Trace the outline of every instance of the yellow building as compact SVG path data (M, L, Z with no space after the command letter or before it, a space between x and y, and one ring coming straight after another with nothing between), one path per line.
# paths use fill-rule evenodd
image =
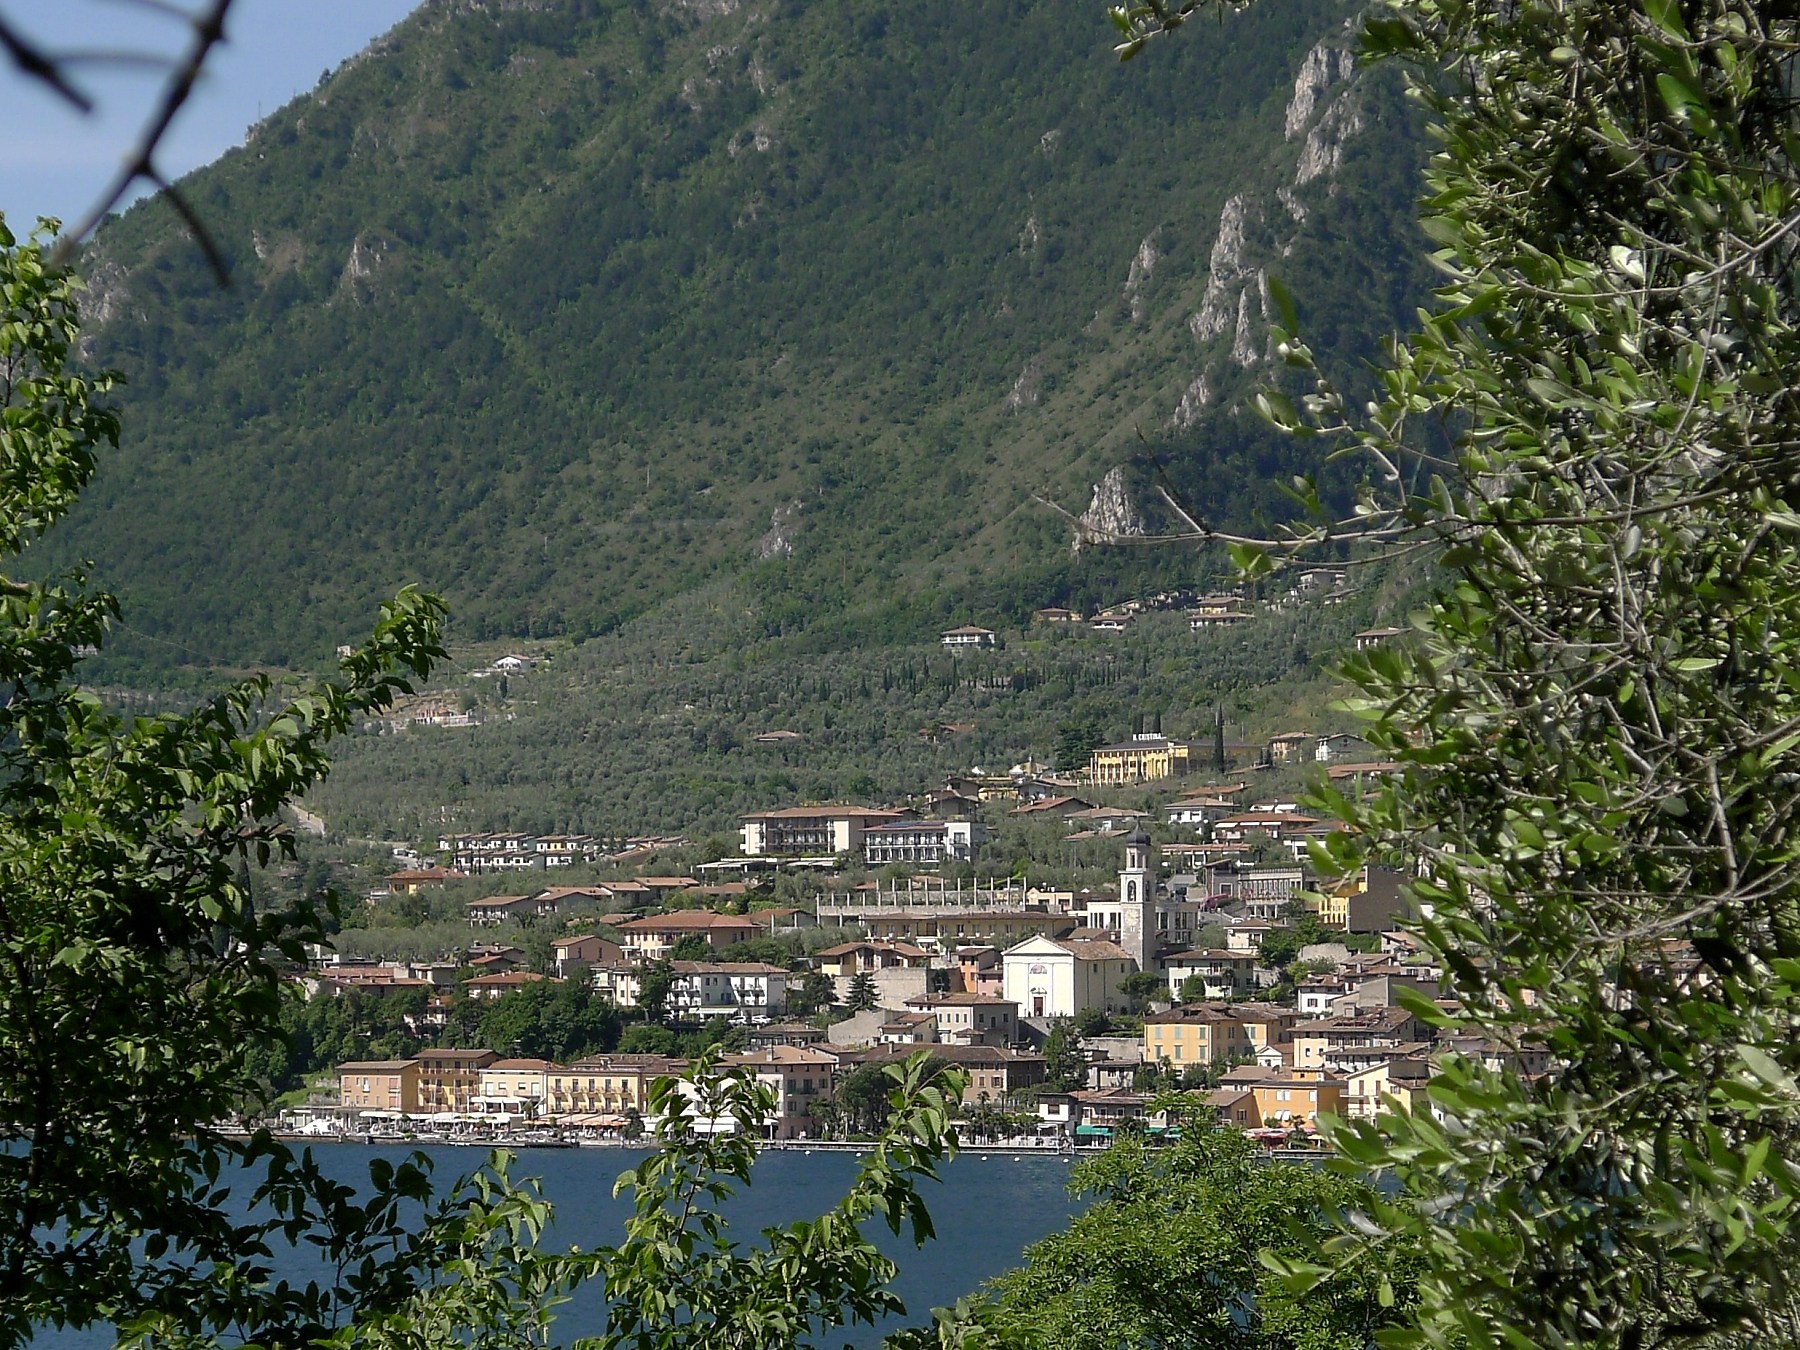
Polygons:
M1248 1067L1228 1072L1221 1087L1209 1096L1208 1101L1218 1109L1222 1122L1244 1128L1259 1128L1271 1122L1280 1127L1316 1126L1321 1114L1345 1115L1345 1080L1321 1070L1271 1070Z
M419 1052L417 1059L420 1067L418 1100L420 1109L427 1114L446 1112L467 1113L474 1110L473 1100L481 1092L481 1070L497 1061L499 1056L492 1051L463 1049L427 1049Z
M1384 1061L1348 1075L1346 1082L1345 1115L1352 1119L1370 1119L1383 1109L1396 1109L1409 1113L1428 1109L1427 1089L1432 1075L1431 1064L1420 1056Z
M687 1061L654 1054L619 1054L588 1057L568 1067L551 1065L547 1077L547 1109L551 1115L619 1114L634 1110L641 1114L647 1113L650 1085L659 1077L678 1075L686 1069Z
M352 1110L410 1115L419 1113L420 1062L415 1059L402 1060L349 1062L339 1065L341 1105Z
M544 1111L549 1072L554 1067L547 1060L528 1058L500 1059L480 1069L480 1092L473 1101L478 1111L537 1116Z
M1091 753L1090 780L1096 784L1121 785L1165 779L1189 773L1191 762L1191 744L1158 736L1138 736L1123 744L1098 748Z
M1251 1057L1259 1047L1257 1038L1253 1040L1251 1027L1233 1017L1220 1006L1201 1004L1175 1008L1165 1012L1146 1015L1142 1032L1144 1061L1150 1064L1161 1063L1178 1070L1191 1065L1215 1064Z

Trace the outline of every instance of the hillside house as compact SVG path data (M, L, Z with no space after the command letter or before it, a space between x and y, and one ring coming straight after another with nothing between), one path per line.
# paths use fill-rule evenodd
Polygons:
M1415 916L1416 907L1404 892L1405 878L1397 871L1367 866L1336 883L1321 888L1317 914L1323 926L1360 934L1387 932L1403 920Z
M1068 795L1053 794L1035 798L1012 810L1009 815L1029 819L1061 819L1091 808L1091 804L1080 798Z
M517 989L543 981L548 977L529 971L505 971L497 973L473 976L464 982L463 991L469 998L494 1000Z
M1251 1058L1257 1048L1249 1024L1235 1017L1227 1004L1208 1002L1181 1006L1144 1016L1142 1052L1146 1063L1160 1063L1178 1070L1197 1065L1219 1064Z
M1207 825L1240 813L1239 806L1223 799L1202 796L1186 798L1163 807L1164 820L1170 825L1196 828Z
M1045 1060L1041 1054L996 1046L965 1046L941 1044L933 1050L933 1057L950 1063L968 1073L968 1083L961 1098L965 1105L999 1104L1009 1101L1019 1093L1043 1082L1045 1078ZM909 1051L907 1046L873 1046L867 1049L839 1052L846 1067L862 1063L889 1064L904 1058Z
M1236 998L1256 989L1258 957L1255 953L1213 949L1187 949L1166 954L1162 959L1171 996L1179 1001L1182 988L1190 978L1199 978L1204 987L1204 998L1210 1000Z
M763 962L697 962L674 961L674 975L667 1006L670 1015L684 1020L701 1021L716 1017L743 1024L766 1022L786 1015L788 973L783 967Z
M940 635L941 645L952 650L991 648L997 646L997 635L995 631L972 625L965 625L942 631Z
M416 1059L399 1060L346 1062L338 1066L341 1107L377 1117L395 1117L419 1114L420 1062Z
M1350 1119L1371 1119L1381 1110L1398 1108L1409 1113L1430 1109L1426 1091L1432 1075L1432 1069L1428 1059L1421 1054L1385 1060L1347 1075L1345 1081L1345 1114Z
M592 966L601 962L617 963L624 960L623 948L613 941L590 934L565 936L551 942L555 973L560 979L579 978Z
M763 926L752 918L721 914L706 910L684 910L635 919L617 925L626 958L645 961L665 958L678 942L689 936L700 937L712 951L719 951L735 943L762 936Z
M465 903L469 921L475 927L497 926L509 918L554 916L558 907L555 899L543 900L536 896L516 895L501 895L471 900Z
M852 977L857 974L900 968L925 968L931 963L930 953L911 943L896 941L864 940L844 943L818 951L813 955L820 971L835 978Z
M481 1113L534 1118L544 1114L549 1095L547 1082L553 1066L548 1060L532 1058L499 1059L480 1069L480 1091L473 1100L475 1110Z
M937 1019L929 1012L891 1012L879 1027L875 1042L884 1045L904 1045L935 1044L938 1040Z
M908 1011L930 1015L935 1019L936 1039L946 1044L967 1045L1012 1045L1018 1041L1018 1004L1003 997L974 993L957 992L927 994L906 999Z
M610 1054L583 1058L568 1066L548 1066L546 1106L554 1116L584 1115L604 1113L621 1117L615 1124L622 1127L626 1113L647 1113L650 1087L658 1078L676 1076L688 1067L684 1060L649 1054Z
M1305 869L1297 864L1256 864L1221 862L1206 867L1204 882L1208 895L1231 906L1245 917L1261 920L1279 920L1299 892L1306 888L1307 879Z
M976 941L1005 948L1033 935L1066 936L1077 926L1074 917L1032 909L978 910L943 907L940 913L869 913L861 920L871 937L928 944L939 951L947 951Z
M1348 1015L1342 1015L1299 1023L1293 1031L1295 1069L1315 1069L1332 1068L1344 1061L1346 1055L1372 1047L1390 1047L1420 1040L1422 1028L1415 1018L1403 1008L1380 1008Z
M420 1068L418 1094L419 1110L425 1114L448 1113L464 1114L473 1110L473 1100L480 1092L480 1071L498 1060L499 1056L491 1050L450 1049L423 1049L415 1056Z
M965 818L957 820L902 820L866 826L862 832L862 856L869 867L897 864L936 867L947 861L972 861L977 845L985 838L985 829L979 821Z
M1315 1127L1322 1113L1342 1115L1345 1092L1344 1078L1318 1069L1271 1070L1250 1064L1225 1073L1220 1089L1207 1099L1220 1107L1221 1118L1232 1124L1253 1129L1272 1122L1279 1127Z
M457 870L438 867L403 869L389 875L386 882L389 894L396 896L408 896L417 894L426 889L443 885L450 881L464 879L465 873Z
M1361 758L1366 760L1372 748L1364 738L1347 733L1334 733L1319 737L1314 746L1314 758L1316 762L1322 763L1353 758Z
M1403 630L1395 627L1381 627L1362 631L1353 635L1353 642L1356 650L1361 651L1384 645L1403 635Z
M1295 732L1287 732L1272 736L1268 744L1268 755L1271 763L1283 763L1296 762L1303 758L1304 748L1313 738L1309 733Z
M1196 612L1189 616L1190 632L1200 632L1233 627L1248 621L1254 616L1245 610L1230 610L1221 612L1202 613Z

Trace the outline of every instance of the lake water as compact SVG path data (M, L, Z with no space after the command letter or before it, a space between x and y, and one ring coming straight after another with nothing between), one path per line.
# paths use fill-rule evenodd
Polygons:
M1065 1192L1071 1163L1062 1157L962 1154L943 1168L941 1181L922 1188L939 1236L921 1250L893 1237L878 1218L864 1229L900 1266L894 1289L905 1301L909 1313L897 1326L927 1322L931 1310L974 1292L983 1281L1018 1264L1026 1245L1062 1228L1083 1207ZM587 1249L620 1241L631 1210L631 1195L611 1196L614 1179L645 1156L641 1151L622 1149L522 1150L514 1162L513 1177L537 1176L556 1211L549 1243ZM781 1150L762 1153L753 1170L752 1185L724 1208L739 1242L750 1242L763 1227L815 1217L841 1198L854 1176L858 1159L849 1153ZM472 1148L373 1147L345 1144L311 1146L326 1173L351 1185L366 1179L369 1160L379 1156L397 1162L417 1151L432 1157L440 1187L478 1165L486 1154ZM601 1292L590 1285L561 1310L554 1338L560 1344L595 1331ZM98 1350L112 1342L106 1332L42 1332L32 1344L40 1350ZM866 1348L878 1346L883 1328L846 1328L821 1343ZM281 1273L304 1279L303 1256Z

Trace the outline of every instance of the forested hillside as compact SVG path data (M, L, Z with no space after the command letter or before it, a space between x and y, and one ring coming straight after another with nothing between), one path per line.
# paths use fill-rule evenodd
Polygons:
M1417 295L1410 216L1419 155L1397 90L1340 55L1347 10L1324 0L1282 0L1205 25L1205 34L1157 53L1158 77L1120 70L1100 7L1075 0L981 5L861 0L559 0L490 6L433 0L385 39L258 126L247 144L184 185L233 267L223 292L165 205L144 203L103 230L88 256L91 359L123 370L126 440L68 529L39 548L41 568L91 557L99 581L123 593L128 619L100 669L117 681L165 680L174 664L317 666L402 582L445 593L462 638L599 635L699 587L726 587L748 637L805 634L818 651L885 642L974 607L993 620L1195 563L1191 557L1070 557L1066 523L1031 499L1040 488L1080 511L1093 485L1120 464L1140 507L1156 460L1203 512L1239 524L1281 507L1270 481L1314 452L1262 429L1241 401L1268 373L1265 268L1294 290L1316 349L1352 371Z

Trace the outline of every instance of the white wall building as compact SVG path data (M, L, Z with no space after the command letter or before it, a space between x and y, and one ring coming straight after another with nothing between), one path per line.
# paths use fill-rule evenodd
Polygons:
M669 1015L687 1020L703 1020L716 1016L743 1023L773 1020L785 1015L788 972L780 966L761 962L698 962L674 961L674 977L668 1000Z
M1056 940L1037 935L1003 952L1003 997L1018 1005L1021 1017L1072 1016L1090 1006L1108 1012L1127 1012L1127 1001L1118 989L1122 980L1138 968L1121 947L1109 941L1081 940Z
M753 857L782 854L825 856L847 855L860 856L864 848L864 832L871 826L891 823L903 819L903 812L844 806L805 806L744 815L741 829L744 855Z
M997 645L997 635L994 631L971 625L966 625L941 631L940 637L941 645L953 649L980 648L990 648Z
M934 1015L936 1023L936 1039L947 1044L1009 1046L1018 1040L1018 1005L1013 1001L997 996L965 992L929 994L908 998L906 1005L909 1011Z
M985 828L980 822L971 820L932 821L918 820L899 820L865 826L862 833L864 859L869 866L876 867L897 863L936 866L946 861L972 861L977 844L985 838Z

